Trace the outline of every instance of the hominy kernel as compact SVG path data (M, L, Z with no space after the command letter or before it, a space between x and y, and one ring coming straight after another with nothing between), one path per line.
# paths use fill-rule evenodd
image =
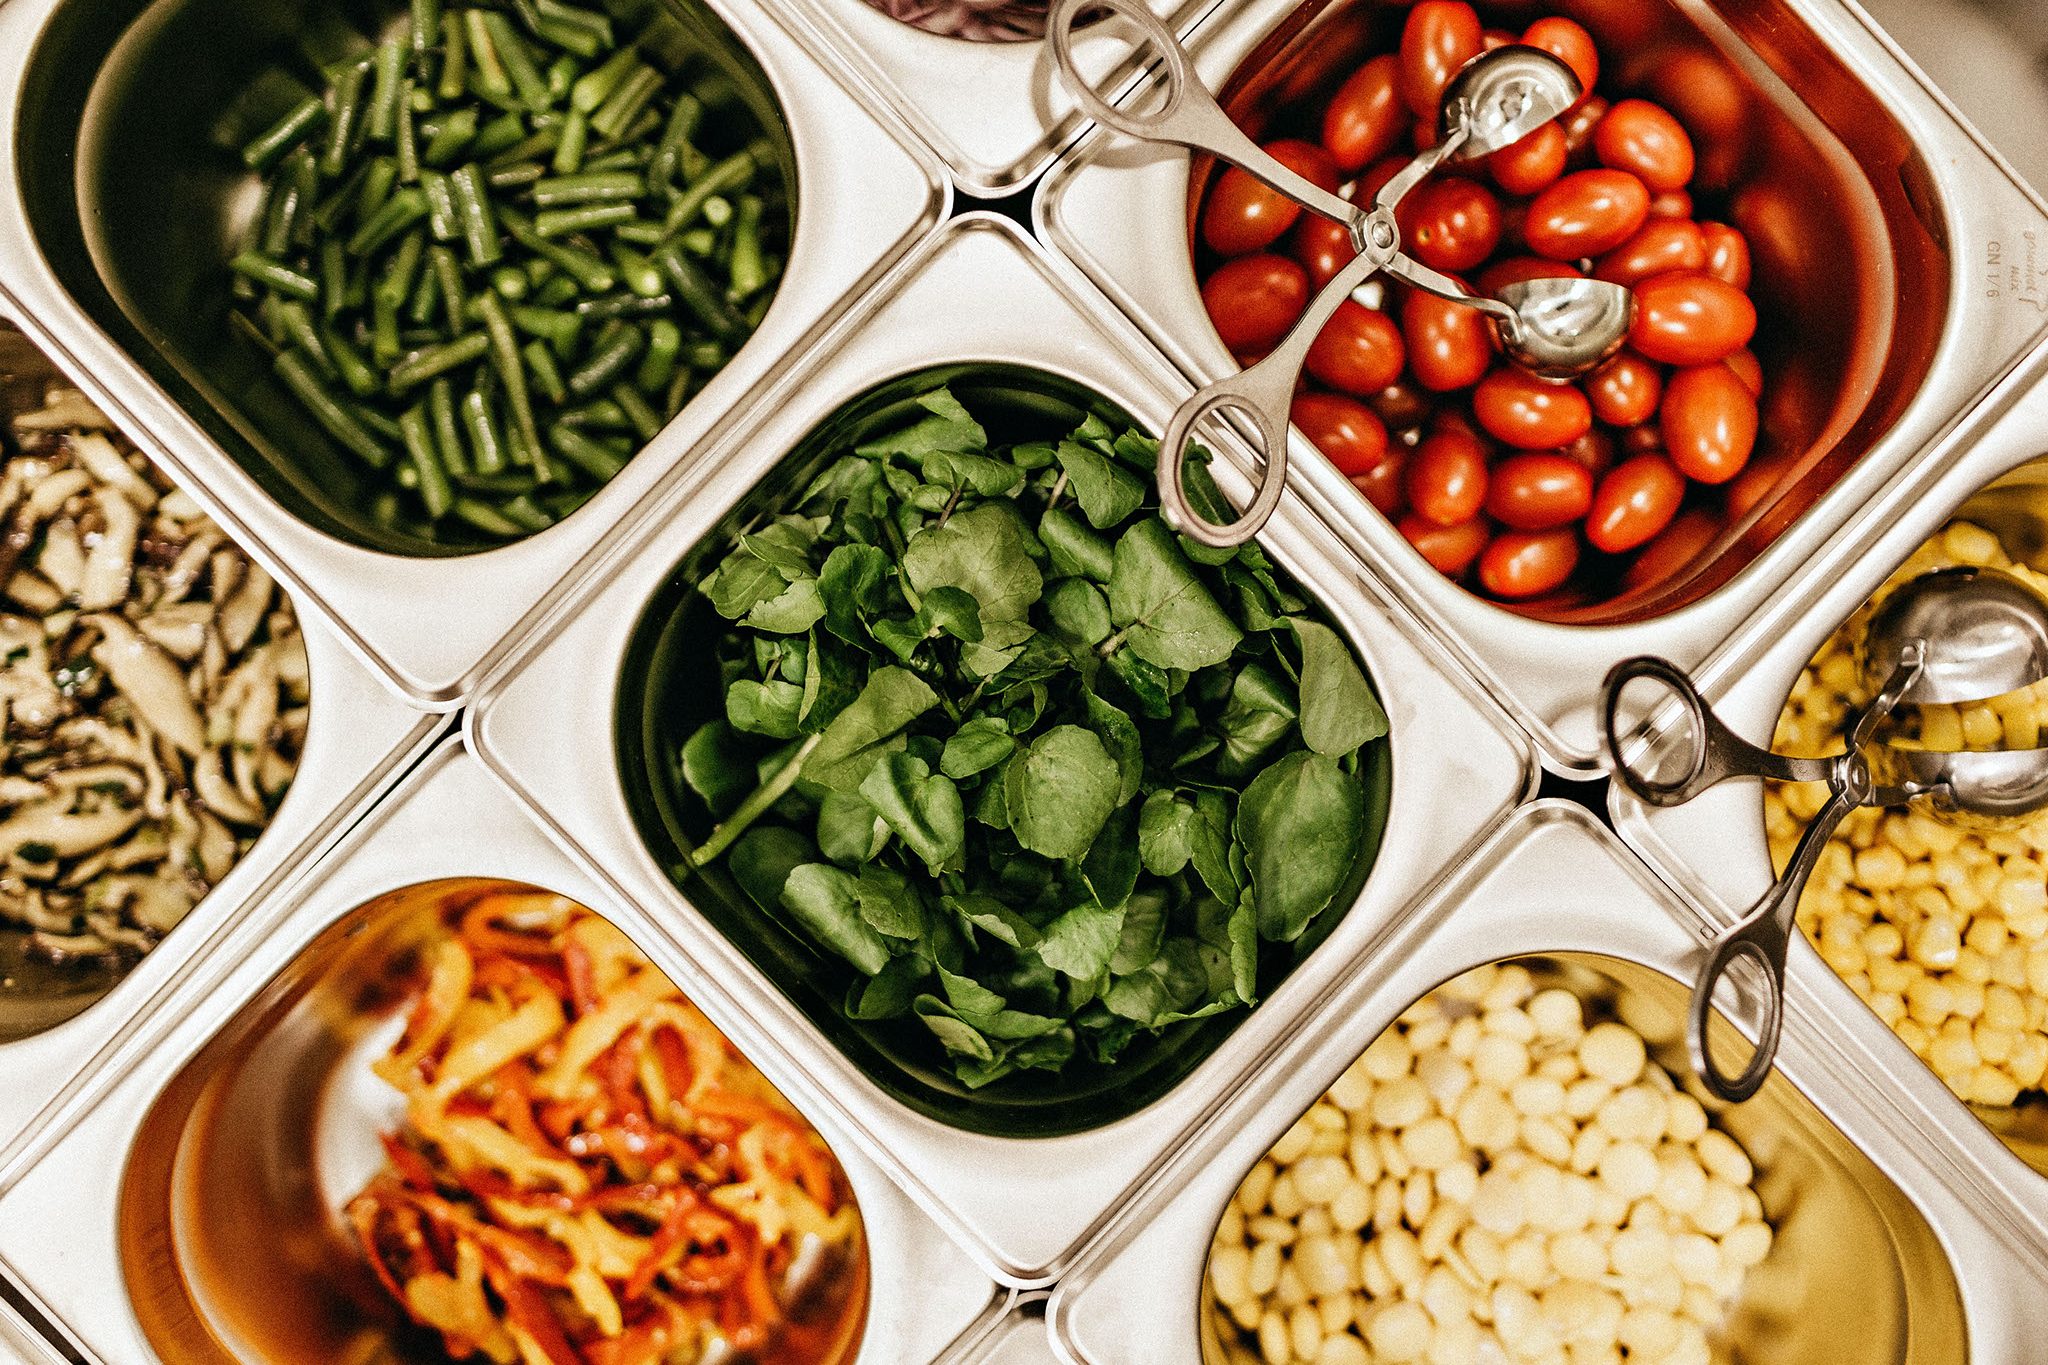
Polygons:
M1366 1327L1366 1339L1374 1355L1388 1362L1409 1362L1421 1360L1429 1350L1433 1333L1429 1317L1419 1305L1405 1301L1397 1301L1380 1307L1372 1316Z

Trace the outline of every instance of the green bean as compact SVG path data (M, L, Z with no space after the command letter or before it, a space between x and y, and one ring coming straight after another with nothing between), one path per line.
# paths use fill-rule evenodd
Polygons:
M534 305L547 308L558 308L576 298L581 288L579 282L568 273L561 273L552 278L533 295L531 300Z
M414 184L419 180L420 170L414 114L411 105L413 86L409 79L403 86L404 93L397 113L395 139L396 147L395 156L400 184Z
M535 161L522 161L509 164L495 164L486 174L486 184L493 190L509 190L533 185L542 180L547 169L542 163Z
M478 135L478 117L474 107L465 107L449 114L429 136L423 155L426 164L437 167L444 167L459 159Z
M625 461L608 446L576 429L557 422L549 431L555 452L601 483L607 482L624 467Z
M451 510L456 517L478 530L504 538L512 538L521 534L522 528L488 505L470 497L458 497L453 500Z
M348 261L340 239L331 237L322 244L319 264L320 272L319 288L323 302L323 316L330 321L344 308L347 293Z
M327 116L325 105L318 97L308 95L289 110L275 123L244 146L241 153L244 164L257 171L266 171L305 140Z
M559 0L535 0L535 12L540 19L589 31L607 48L614 45L612 22L608 14L563 3Z
M346 243L346 250L353 255L366 255L428 215L428 205L424 193L416 187L407 187L397 191L350 236Z
M436 245L429 248L428 257L431 268L438 278L447 325L451 331L460 327L466 312L467 300L460 267L452 250L444 246Z
M454 499L447 470L441 465L425 403L416 403L402 414L399 421L402 440L416 472L421 499L430 518L438 519L447 513Z
M591 128L606 138L616 138L623 134L629 123L636 119L663 84L662 75L650 67L641 65L629 75L600 107L591 113Z
M272 295L268 301L272 306L270 310L285 338L308 356L315 364L325 379L333 380L338 373L304 303Z
M526 377L511 324L495 294L485 291L478 296L489 340L493 364L505 389L507 401L513 413L514 425L523 441L536 451L541 445L526 383Z
M373 141L388 142L395 140L398 109L401 95L407 44L394 37L385 41L376 48L373 68L374 80L365 118L366 135Z
M618 223L631 220L635 215L633 205L620 203L583 204L573 208L543 210L534 217L534 229L541 237L550 238L600 229Z
M494 264L502 257L502 240L477 166L471 162L450 175L450 185L458 218L471 262L479 266Z
M488 475L472 474L457 476L455 482L465 490L509 496L532 493L540 486L534 474L520 472Z
M581 68L573 56L565 54L557 58L549 67L546 73L546 88L550 108L566 98L575 78L580 74Z
M525 297L531 286L526 272L514 266L502 265L492 272L490 287L508 302L517 302Z
M388 391L394 395L402 395L408 390L450 371L472 363L482 357L490 346L490 338L482 332L473 332L453 340L417 352L392 368L387 379Z
M635 432L643 442L652 440L662 426L662 418L648 404L642 393L629 383L622 382L613 384L610 391L613 401L617 403Z
M273 258L280 258L290 251L300 220L310 214L310 205L303 181L295 175L285 174L273 182L266 200L259 250L261 254ZM294 153L292 164L311 166L310 159Z
M702 258L709 258L716 251L717 239L715 231L709 227L700 227L686 232L675 240L692 255Z
M562 133L553 155L551 169L558 175L572 175L580 169L587 143L588 133L588 118L584 111L572 106L563 126Z
M478 132L472 151L477 159L489 159L519 144L527 136L525 121L519 113L508 111L495 118Z
M650 157L643 145L620 147L613 146L608 151L604 144L590 152L584 167L585 172L601 172L625 170L642 171Z
M611 231L615 239L627 242L636 246L651 247L658 245L665 240L667 235L661 224L642 220L620 224Z
M644 298L658 297L665 292L661 271L648 257L622 242L614 241L610 247L610 253L619 270L622 279L633 293Z
M487 12L479 9L464 10L472 70L471 86L476 93L503 98L513 95L511 80L495 46Z
M686 92L678 96L663 133L661 141L650 162L647 178L650 185L659 188L668 186L682 170L684 148L689 147L703 112L703 105L693 94Z
M301 149L285 163L284 172L294 187L297 197L293 210L289 239L290 246L303 249L311 246L315 240L316 226L314 215L319 187L319 175L316 159L309 150Z
M244 251L230 260L230 268L253 283L287 296L309 302L317 301L320 294L319 284L309 276L257 253Z
M633 71L645 68L632 47L620 50L595 70L580 78L571 89L571 106L589 115L601 107Z
M438 243L453 240L460 235L460 226L448 177L436 171L422 171L420 186L427 199L430 232Z
M722 196L713 196L705 201L702 212L702 217L712 228L723 228L732 220L734 210L731 201Z
M432 322L440 302L440 288L439 277L432 268L418 270L416 284L404 311L405 319L417 328L428 328Z
M441 0L410 0L410 41L413 52L421 56L426 54L435 34L439 32L442 26Z
M690 368L701 371L715 369L723 365L729 357L723 347L714 340L696 340L686 347L683 354L684 361Z
M378 392L382 385L376 372L359 350L333 327L322 327L321 334L323 343L343 382L353 395L359 398L366 398Z
M388 366L394 364L403 353L404 348L397 324L397 304L388 300L380 294L373 293L370 301L372 314L371 343L372 356L379 363Z
M638 388L649 393L665 390L673 377L681 344L681 329L669 318L658 318L649 323L647 329L647 347L641 359L634 381Z
M473 466L479 474L493 474L502 471L506 464L501 432L489 402L480 390L473 388L466 392L459 405L462 425L469 438Z
M657 253L656 260L671 283L680 299L717 338L734 343L743 339L747 330L744 322L721 293L716 290L698 268L673 244Z
M465 23L460 12L450 11L442 16L441 25L444 56L438 83L435 92L440 99L452 101L461 97L467 88L467 51Z
M534 339L521 348L521 355L533 377L535 386L550 404L559 406L565 401L568 391L552 352L544 342Z
M603 339L581 366L570 373L567 383L569 392L579 397L587 397L611 384L625 369L638 359L645 343L644 334L636 327L623 327L607 341Z
M371 169L371 163L367 160L358 163L348 176L341 181L315 209L313 217L315 227L322 231L332 231L353 206L360 189Z
M671 294L665 292L655 296L644 296L628 293L580 301L576 306L576 313L587 320L608 321L621 318L642 317L666 315L674 311L675 301Z
M624 431L632 426L624 410L612 399L606 398L566 409L557 420L561 425L573 428Z
M762 253L761 227L764 205L757 196L747 195L740 202L729 264L728 297L734 300L744 300L765 287L768 281L768 269Z
M357 189L352 213L359 224L373 217L388 201L396 185L397 169L394 159L380 156L369 161L365 176Z
M642 176L625 172L596 172L570 175L560 175L540 180L533 186L532 199L539 208L553 208L579 204L634 200L647 192Z
M452 382L446 376L433 380L429 389L428 408L437 448L442 463L452 476L459 477L469 472L469 463L461 435Z
M526 531L533 532L544 530L554 524L554 519L527 496L519 495L498 504L498 511L509 520L516 522Z
M359 423L374 435L385 439L387 453L401 441L401 433L396 422L368 404L351 400L342 400L345 408Z
M343 67L334 81L334 107L329 117L327 132L320 163L320 171L331 178L342 173L362 111L363 93L362 88L369 70L368 62L356 62Z
M507 209L500 216L507 233L529 250L552 262L572 276L583 288L600 293L611 289L616 282L616 275L610 266L592 253L570 244L555 242L538 232L533 224L515 211Z
M515 326L521 331L548 344L558 356L565 356L573 349L581 331L583 319L575 313L536 307L513 307L509 314Z
M708 168L703 175L691 182L672 204L663 224L667 232L676 233L692 225L709 198L739 191L750 187L760 164L753 147L749 147L733 154Z
M391 453L324 385L305 357L294 351L284 351L274 361L275 372L314 420L340 444L374 468L384 468L391 462Z
M548 108L550 103L546 81L535 67L531 53L501 12L484 12L484 24L489 30L492 46L520 102L535 113Z

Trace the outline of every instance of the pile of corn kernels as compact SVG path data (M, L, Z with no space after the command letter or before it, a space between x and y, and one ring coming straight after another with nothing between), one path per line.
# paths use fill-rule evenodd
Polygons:
M1710 1333L1772 1243L1748 1155L1652 1060L1640 1033L1617 1021L1588 1023L1579 995L1560 988L1540 989L1524 966L1509 964L1477 970L1442 986L1406 1011L1250 1172L1218 1226L1208 1270L1214 1331L1232 1365L1366 1365L1370 1362L1540 1362L1708 1365Z
M2048 1075L2048 815L2015 829L1987 831L1956 827L1918 811L1862 809L1841 824L1809 880L1798 908L1798 923L1825 960L1960 1098L1989 1105L2009 1105ZM1868 606L1844 625L1806 667L1777 725L1775 748L1802 757L1840 752L1846 713L1867 700L1854 653ZM1919 741L1929 749L2036 748L2048 719L2048 689L2039 685L1984 706L1921 708ZM1885 586L1933 569L1960 564L2005 568L2048 590L2048 577L2013 563L1995 536L1981 527L1958 521L1921 547ZM1773 856L1782 868L1806 823L1827 799L1824 783L1767 788L1766 819Z

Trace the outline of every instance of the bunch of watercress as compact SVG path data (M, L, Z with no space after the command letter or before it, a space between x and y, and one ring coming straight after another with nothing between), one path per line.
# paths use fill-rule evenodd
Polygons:
M1256 545L1218 552L1178 539L1153 510L1154 441L1091 416L1063 440L1000 447L944 387L919 398L919 416L841 456L814 479L790 511L743 534L699 589L734 627L717 644L725 714L694 731L680 753L680 771L717 822L681 873L721 859L746 892L859 972L842 1007L853 1020L920 1019L970 1088L1023 1069L1061 1070L1080 1053L1108 1063L1139 1033L1248 1006L1257 1000L1261 943L1293 943L1353 880L1368 849L1362 750L1385 735L1386 716L1344 639L1318 619ZM1198 465L1195 487L1215 517L1222 501Z

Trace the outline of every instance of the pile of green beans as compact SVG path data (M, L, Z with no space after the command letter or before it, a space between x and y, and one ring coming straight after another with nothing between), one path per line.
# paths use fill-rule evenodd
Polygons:
M788 232L785 185L760 123L723 74L681 64L649 34L621 43L607 14L555 0L511 0L509 8L417 0L385 37L324 68L324 92L290 81L240 155L265 180L266 198L230 268L237 305L231 323L270 355L276 376L315 422L368 469L368 514L383 529L451 546L503 542L547 528L593 496L728 360L760 322L780 277Z

